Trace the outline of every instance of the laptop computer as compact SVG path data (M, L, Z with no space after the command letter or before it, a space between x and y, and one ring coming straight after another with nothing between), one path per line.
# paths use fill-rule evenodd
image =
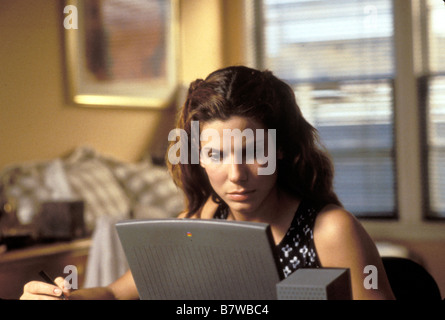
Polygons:
M140 300L277 300L276 284L282 280L278 267L270 226L262 223L216 220L182 219L159 219L155 220L136 220L122 221L115 225L140 296Z

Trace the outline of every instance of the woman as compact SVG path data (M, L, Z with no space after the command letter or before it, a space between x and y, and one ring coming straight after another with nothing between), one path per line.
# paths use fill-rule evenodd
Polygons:
M263 72L238 65L215 71L204 80L196 80L190 86L186 101L181 111L177 126L192 139L171 142L171 148L180 142L188 149L178 148L168 153L167 162L175 183L184 191L187 202L186 210L180 214L179 218L222 219L268 223L271 227L283 275L287 276L297 269L304 267L326 267L349 268L351 273L353 299L394 299L393 295L377 250L373 242L357 220L344 209L333 190L333 170L332 163L320 144L316 131L303 117L297 105L292 89L268 71ZM137 293L131 273L127 272L124 276L106 288L87 289L64 293L70 298L111 298L124 299L137 298ZM22 298L53 298L56 287L35 282L26 284ZM377 289L366 289L364 282L367 275L364 271L367 265L376 266L378 273ZM193 150L193 146L199 146L199 162L193 162ZM213 133L193 138L193 127L198 126L199 133ZM172 161L179 153L181 161ZM63 279L58 278L56 282L62 286Z

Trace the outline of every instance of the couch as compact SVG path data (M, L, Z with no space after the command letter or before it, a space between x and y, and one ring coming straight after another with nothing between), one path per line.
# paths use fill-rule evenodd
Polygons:
M0 189L4 200L15 213L16 218L15 225L5 226L10 228L32 226L41 209L43 203L53 201L65 201L80 200L84 202L84 220L87 233L93 239L87 266L85 286L107 285L123 273L127 269L126 262L114 226L117 221L125 219L165 218L175 216L184 209L183 194L174 184L165 166L154 165L149 158L133 163L124 162L111 157L100 154L91 147L82 146L76 149L67 156L45 161L16 164L3 169L0 173Z

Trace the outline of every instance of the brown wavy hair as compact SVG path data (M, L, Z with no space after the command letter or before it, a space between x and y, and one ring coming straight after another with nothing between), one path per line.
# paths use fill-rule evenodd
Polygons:
M184 130L191 137L191 121L199 121L200 126L204 123L215 120L226 120L233 116L246 117L260 122L268 129L276 129L277 148L282 154L282 159L277 159L277 186L298 198L310 200L316 205L321 207L328 204L342 205L333 189L333 180L334 172L332 162L328 154L320 142L317 130L305 120L296 102L295 95L290 86L276 77L269 71L261 71L242 66L233 66L218 70L210 74L205 80L197 79L190 84L186 100L179 114L177 121L177 128ZM188 163L171 164L166 157L167 164L174 181L185 193L186 201L186 210L188 218L199 211L210 196L217 203L225 205L214 191L203 168L198 164L191 164L189 151ZM188 138L188 147L190 151L193 141ZM178 141L171 141L170 147L174 145Z

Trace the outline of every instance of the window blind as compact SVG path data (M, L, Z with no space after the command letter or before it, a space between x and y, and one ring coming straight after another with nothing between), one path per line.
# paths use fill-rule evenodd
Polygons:
M393 9L391 0L364 1L352 0L325 1L320 0L263 0L262 12L263 48L263 66L273 71L276 75L292 85L296 93L298 103L306 117L318 130L333 159L336 171L335 185L336 191L345 207L356 215L362 217L394 217L396 192L395 179L393 125L393 79L394 75L393 46Z
M428 170L429 208L428 216L435 218L445 218L445 60L443 54L445 51L445 6L443 1L438 1L428 0L427 5L428 59L429 70L427 107L426 110L427 114L426 118L427 122Z

